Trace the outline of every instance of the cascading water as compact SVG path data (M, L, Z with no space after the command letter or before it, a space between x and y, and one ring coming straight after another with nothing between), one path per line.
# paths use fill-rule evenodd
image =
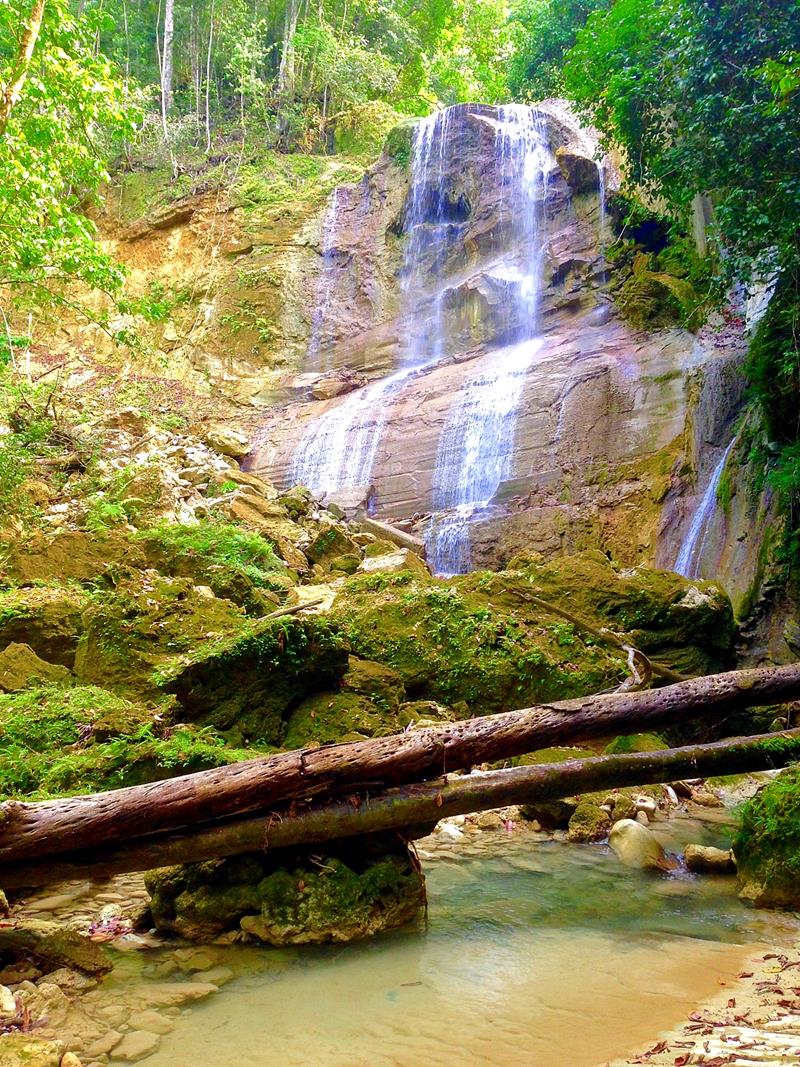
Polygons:
M429 316L411 314L403 366L391 375L354 392L311 424L299 444L292 465L292 476L295 482L306 486L320 496L348 487L367 487L391 398L407 380L436 364L445 354L445 334L443 316L446 287L436 284ZM404 226L409 235L404 255L403 288L408 310L423 287L431 288L431 279L424 266L429 260L436 264L437 254L451 237L454 208L445 195L443 184L447 159L450 109L444 109L419 122L415 128L412 145L411 178ZM320 305L323 317L331 298L321 293Z
M677 573L688 578L699 578L699 571L710 528L717 506L717 493L728 458L738 438L734 438L728 445L716 466L693 517L685 538L677 556L673 569Z
M499 189L507 201L515 227L510 262L502 263L502 273L507 282L507 304L509 319L521 340L492 354L483 361L483 368L466 382L451 409L439 443L433 487L433 517L426 533L428 559L435 574L465 573L471 566L470 523L477 513L488 507L503 481L511 476L517 413L527 371L543 343L536 337L544 250L543 228L548 176L554 164L540 112L521 104L500 107L496 128L496 149Z
M305 364L308 370L329 370L328 365L322 366L321 349L324 328L326 324L334 291L334 276L338 268L338 255L337 238L340 213L352 192L351 188L344 186L337 186L332 193L324 219L321 237L322 268L318 281L315 305L311 321L311 333L306 354Z

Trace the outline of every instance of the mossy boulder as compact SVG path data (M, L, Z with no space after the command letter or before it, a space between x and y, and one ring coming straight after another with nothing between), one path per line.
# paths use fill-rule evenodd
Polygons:
M6 646L0 653L0 692L16 692L36 685L70 686L74 680L73 675L66 667L44 661L26 644L13 643Z
M288 617L251 622L231 636L221 638L179 659L158 676L162 691L176 695L186 720L215 727L236 743L243 739L279 744L284 740L288 712L310 694L334 688L347 670L349 649L346 641L324 616L306 618Z
M395 670L380 663L349 656L347 671L342 679L342 689L368 697L388 710L394 712L405 698L405 690L401 677Z
M145 570L132 579L120 582L114 592L97 597L83 617L84 633L79 643L75 661L75 673L82 682L100 685L133 699L156 700L162 695L153 673L165 668L183 654L195 654L224 636L240 632L247 624L244 611L232 602L207 595L187 578L167 578L152 570Z
M245 607L251 614L262 614L273 607L287 586L291 587L294 582L287 582L288 567L278 556L272 543L259 534L219 520L204 520L194 523L162 523L138 532L136 540L146 554L149 566L170 577L191 578L194 584L208 586L219 597Z
M23 585L39 582L93 581L106 575L122 572L145 565L144 555L132 542L127 533L120 531L107 531L96 533L72 530L66 530L54 534L35 532L27 538L4 541L0 546L1 570L18 584Z
M329 562L336 558L345 555L355 555L360 558L358 545L350 538L341 526L334 524L323 524L311 543L304 549L306 557L313 563L320 563Z
M242 931L252 940L278 945L354 941L413 921L424 906L424 881L404 844L388 836L317 847L313 860L299 849L278 858L260 853L151 872L146 879L154 922L158 929L197 941L208 941L230 931Z
M349 553L334 557L328 564L330 571L338 571L349 575L355 573L359 568L361 561L361 557L355 553Z
M737 867L740 898L759 907L800 909L800 765L785 770L744 805L741 814L741 825L733 843Z
M600 806L596 799L586 796L579 800L569 820L567 834L569 842L593 842L603 840L607 837L612 825L612 820L610 814Z
M731 604L723 590L713 582L686 579L674 573L643 567L626 570L618 567L598 550L546 560L517 561L534 594L578 616L627 634L633 644L652 658L662 661L680 672L700 675L731 667L733 660L733 645L736 633Z
M70 586L54 585L50 586L16 587L0 591L0 646L16 642L28 644L37 655L48 662L72 668L79 638L83 629L82 616L91 600L82 589Z
M397 714L380 707L367 697L347 692L328 692L315 694L305 699L289 714L286 733L283 742L284 747L291 749L343 741L351 741L392 734L400 729Z
M669 742L659 735L650 733L642 733L616 737L604 747L604 754L610 755L643 752L659 751L670 747Z
M532 609L527 599L531 587L524 575L473 574L447 582L403 571L395 574L382 572L348 578L340 589L330 615L345 634L355 655L388 665L399 674L410 699L431 700L452 707L464 701L472 714L488 713L531 703L597 692L625 676L624 658Z
M0 797L41 799L57 795L91 792L150 781L222 765L253 757L252 751L227 747L220 736L210 729L200 730L189 724L174 725L165 709L156 712L94 686L75 686L68 689L52 687L28 689L20 693L0 695Z

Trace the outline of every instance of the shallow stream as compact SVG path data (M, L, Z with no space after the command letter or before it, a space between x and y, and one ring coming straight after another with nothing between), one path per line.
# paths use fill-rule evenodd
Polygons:
M279 950L231 947L226 961L239 976L180 1019L146 1067L270 1067L274 1064L332 1067L435 1067L445 1064L544 1067L592 1067L643 1047L730 981L758 947L796 941L800 929L793 919L745 908L736 898L734 880L690 875L655 876L624 869L606 846L570 846L528 833L488 833L472 835L451 845L440 837L419 843L429 891L428 929L404 930L357 945ZM723 830L675 819L658 830L666 846L678 851L686 840L722 842Z

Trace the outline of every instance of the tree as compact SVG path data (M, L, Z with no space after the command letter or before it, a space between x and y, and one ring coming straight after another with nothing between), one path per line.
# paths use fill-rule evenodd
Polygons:
M69 300L69 287L76 281L111 294L120 292L123 274L94 242L94 227L83 210L107 175L105 161L114 144L134 132L134 118L120 79L105 56L96 54L96 34L103 21L98 9L88 5L81 14L74 14L66 0L50 0L31 9L20 0L0 5L0 56L14 56L1 75L4 89L4 125L0 148L0 288L6 292L6 307L33 306Z

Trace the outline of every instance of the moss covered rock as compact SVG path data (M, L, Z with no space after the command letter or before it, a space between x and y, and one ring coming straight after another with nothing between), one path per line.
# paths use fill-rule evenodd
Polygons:
M608 836L612 823L610 814L600 806L597 799L588 796L580 798L569 820L567 835L570 842L593 842L603 840Z
M191 721L210 725L224 732L234 743L241 739L255 739L279 745L285 738L287 711L313 692L329 690L338 683L348 666L348 644L323 616L306 618L288 617L252 622L232 636L222 638L185 656L161 673L159 680L162 690L177 696L184 717Z
M659 751L670 747L668 741L659 735L650 733L642 733L615 737L604 749L604 754L610 755L643 752Z
M156 928L197 941L209 940L229 931L243 930L250 938L273 945L353 941L411 922L424 906L424 881L405 846L389 836L320 847L312 862L301 850L276 858L259 853L152 872L146 877Z
M164 669L182 654L195 653L224 636L241 631L247 623L243 610L229 601L207 595L187 578L167 578L149 569L130 579L119 583L115 592L98 597L83 616L84 633L79 643L75 661L75 673L82 682L100 685L133 699L156 700L162 695L154 676L156 669Z
M589 641L554 619L532 609L528 601L530 584L524 575L473 574L447 582L405 571L353 576L342 585L330 614L347 638L355 655L391 666L401 678L411 699L429 699L451 707L465 701L471 713L478 714L601 690L627 673L621 656Z
M79 588L59 584L51 586L15 587L0 591L0 646L15 642L28 644L43 660L72 668L79 638L83 629L82 616L90 602L89 596Z
M92 581L108 574L146 565L143 554L134 546L126 533L114 531L91 533L74 530L66 530L53 534L47 534L37 531L25 539L16 538L4 542L0 549L2 556L2 570L16 582L22 585L38 582Z
M66 667L44 661L26 644L12 643L0 652L0 692L17 692L36 685L70 686L74 680L73 675Z
M746 901L760 907L800 909L800 765L785 770L744 805L741 816L741 825L733 843L738 873L739 896Z
M312 541L305 549L305 554L312 563L318 563L329 562L337 557L345 555L355 555L360 557L358 547L341 526L334 524L323 525Z

